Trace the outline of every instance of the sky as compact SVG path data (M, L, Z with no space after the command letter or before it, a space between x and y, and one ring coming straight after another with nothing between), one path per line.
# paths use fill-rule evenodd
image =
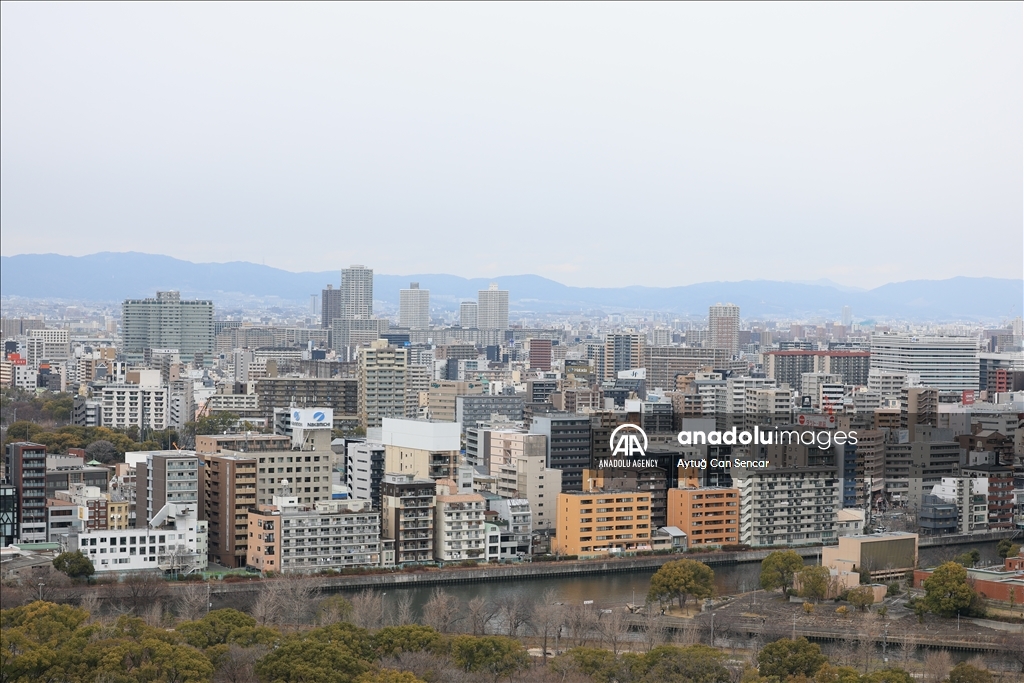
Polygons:
M1024 279L1024 10L1021 3L580 4L4 3L0 12L0 253L90 254L101 251L142 251L202 262L250 261L295 271L322 271L360 263L387 274L444 273L473 277L534 273L574 286L672 285L753 279L835 282L854 287L965 275Z

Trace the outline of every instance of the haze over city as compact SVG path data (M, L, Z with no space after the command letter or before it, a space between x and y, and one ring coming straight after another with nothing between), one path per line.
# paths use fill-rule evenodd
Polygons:
M365 262L388 274L446 272L470 278L533 273L575 286L676 285L740 279L832 280L846 286L873 287L890 282L963 276L1024 277L1020 4L875 5L535 5L411 5L398 12L386 5L65 5L5 3L2 8L1 254L56 252L75 256L110 250L165 254L197 262L251 261L295 271L322 271Z

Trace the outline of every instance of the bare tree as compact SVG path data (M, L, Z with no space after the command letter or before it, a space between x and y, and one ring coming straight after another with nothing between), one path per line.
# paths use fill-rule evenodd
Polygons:
M473 635L485 635L487 630L487 625L496 612L494 605L486 600L481 596L476 596L467 603L467 610L470 623L471 629Z
M164 614L163 605L162 601L157 600L148 607L144 613L143 618L148 626L155 628L159 628L163 626Z
M166 581L159 575L146 572L137 572L126 575L119 583L110 585L111 601L116 604L120 611L138 616L142 616L153 604L165 598L168 594Z
M476 674L470 673L461 668L454 666L448 658L425 651L418 652L400 652L394 655L383 658L380 663L384 668L411 672L419 679L429 681L443 681L447 683L473 683L479 679Z
M585 605L574 604L566 607L565 612L565 623L568 637L574 647L583 646L593 636L596 626L596 614L593 609Z
M511 637L517 637L519 631L528 621L532 610L530 602L523 591L517 590L505 593L496 600L497 614L501 616L507 635Z
M100 617L100 601L96 593L92 592L82 593L78 606L82 609L89 613L91 621L98 621Z
M316 621L319 626L325 626L345 621L351 614L352 610L352 606L350 602L340 595L334 594L320 600L317 606L317 614Z
M620 646L628 630L628 623L626 617L626 611L623 609L612 609L599 614L597 626L603 642L611 649L614 655L618 655Z
M439 587L435 587L423 609L423 623L442 633L448 633L461 618L459 602L453 595Z
M412 610L413 601L412 594L408 591L401 591L396 604L395 621L395 625L408 625L416 623ZM452 600L455 604L456 614L458 611L458 603L453 597Z
M542 596L540 600L533 606L532 623L535 633L542 637L542 656L544 665L547 665L548 640L560 630L564 620L564 609L562 604L556 601L557 593L549 588Z
M646 652L650 652L655 647L663 643L665 639L666 629L660 614L648 604L639 616L638 629L641 635L643 644Z
M208 586L205 582L189 581L179 590L175 603L176 612L180 618L186 621L194 621L202 618L208 612Z
M290 626L296 630L307 621L310 615L313 597L317 590L314 582L311 577L303 574L285 574L271 581L273 585L272 589L279 597L279 609L281 626Z
M272 590L270 585L272 581L266 580L259 583L259 590L253 605L251 614L260 626L267 626L275 623L278 617L279 605L279 596Z
M899 660L903 669L909 672L911 671L911 667L915 660L914 657L917 647L909 630L905 630L897 637L897 641L899 648Z
M366 589L353 596L350 600L352 607L350 621L355 625L362 628L373 629L380 628L384 619L384 606L382 594Z
M257 661L267 653L267 648L261 644L251 647L242 647L233 643L228 645L228 649L218 660L218 666L213 679L215 683L247 683L256 680L255 667Z
M944 650L929 651L925 656L923 666L924 679L925 683L940 683L947 678L952 668L952 658L948 651Z

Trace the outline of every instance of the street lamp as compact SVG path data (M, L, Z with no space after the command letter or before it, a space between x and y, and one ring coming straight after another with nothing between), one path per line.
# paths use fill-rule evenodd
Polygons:
M388 593L382 591L381 598L381 628L383 628L385 624L385 604L384 599Z
M42 582L38 582L39 592L39 601L43 601L42 593L42 589L46 584Z

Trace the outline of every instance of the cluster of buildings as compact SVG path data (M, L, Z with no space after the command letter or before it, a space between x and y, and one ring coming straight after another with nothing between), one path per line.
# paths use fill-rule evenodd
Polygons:
M375 313L372 269L354 265L342 271L340 286L323 289L316 320L218 319L212 302L184 300L175 291L123 302L119 324L81 335L30 319L5 320L1 384L37 391L67 391L75 394L72 423L146 435L219 415L232 424L227 434L199 436L171 451L126 454L126 463L65 462L32 444L8 444L0 509L3 542L58 542L96 555L98 569L222 566L278 571L517 559L539 552L586 556L707 546L825 544L891 525L924 535L971 533L1020 526L1024 509L1024 331L1020 318L1005 328L857 325L847 309L841 321L814 325L742 320L735 304L715 304L702 324L627 316L573 317L540 328L509 320L509 293L493 285L442 316L417 282L400 291L398 311ZM625 424L644 430L644 457L626 466L603 466L617 455L612 435ZM710 433L748 433L756 429L791 433L786 441L714 441ZM129 510L123 529L109 518L120 505Z

